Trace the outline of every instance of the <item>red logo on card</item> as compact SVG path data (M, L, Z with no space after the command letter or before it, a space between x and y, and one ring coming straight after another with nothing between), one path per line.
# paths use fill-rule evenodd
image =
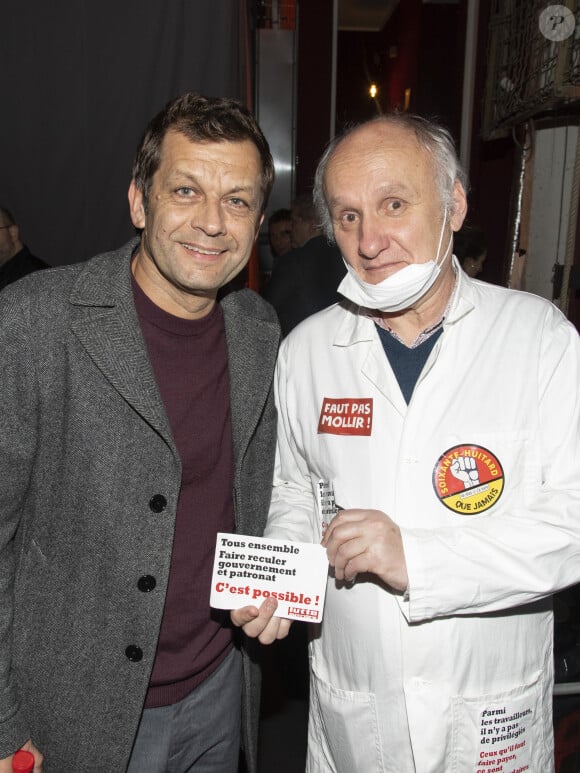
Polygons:
M324 398L319 420L318 433L323 433L341 435L349 435L370 436L372 428L373 406L373 398L344 398L340 399Z

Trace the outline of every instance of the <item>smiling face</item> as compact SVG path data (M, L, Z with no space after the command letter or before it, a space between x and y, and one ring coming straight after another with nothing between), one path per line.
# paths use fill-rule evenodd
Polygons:
M449 246L451 231L459 228L465 215L466 206L464 189L457 182L454 189L454 206L450 213L445 212L437 185L434 163L431 155L417 140L412 130L386 122L368 124L353 132L339 145L328 162L324 178L324 190L330 213L335 238L345 259L363 281L373 284L380 282L408 265L442 258ZM447 261L441 272L438 285L451 270L451 262Z
M186 318L202 317L211 310L219 289L240 272L247 263L262 220L261 163L257 148L251 141L193 142L180 133L170 130L163 139L159 166L153 177L146 206L140 191L132 181L129 191L130 210L133 224L142 231L141 243L133 265L133 272L138 285L154 303L169 313Z

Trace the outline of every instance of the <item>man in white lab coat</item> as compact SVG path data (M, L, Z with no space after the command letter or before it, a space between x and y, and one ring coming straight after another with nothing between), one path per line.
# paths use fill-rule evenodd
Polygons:
M580 346L577 332L553 305L538 297L469 279L452 255L452 239L466 215L466 181L447 131L414 115L383 116L351 130L328 147L317 171L316 195L327 228L340 247L349 271L339 288L346 300L307 319L282 344L277 370L278 454L267 536L326 545L330 568L324 617L310 644L311 688L307 772L312 773L483 773L487 771L548 773L553 770L552 695L552 592L580 581ZM270 600L259 609L247 607L232 614L234 622L265 643L285 635L290 622L273 616L275 602Z

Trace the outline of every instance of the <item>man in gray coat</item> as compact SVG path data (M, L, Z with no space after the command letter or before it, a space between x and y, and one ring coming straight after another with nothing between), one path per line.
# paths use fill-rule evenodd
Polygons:
M0 773L10 772L12 755L20 746L32 750L36 760L35 773L154 773L194 771L236 773L241 739L248 773L256 771L259 684L255 664L228 618L209 607L211 569L217 531L261 535L270 500L276 422L271 387L279 333L274 311L254 293L244 289L216 302L218 290L246 266L262 220L275 171L267 142L250 113L234 101L187 94L169 103L151 122L137 151L129 193L130 215L141 236L118 250L77 265L35 273L3 291L0 299L1 405L0 430Z

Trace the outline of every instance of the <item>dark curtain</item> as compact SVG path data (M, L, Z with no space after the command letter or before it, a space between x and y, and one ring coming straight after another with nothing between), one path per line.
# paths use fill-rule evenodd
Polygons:
M233 0L27 0L0 0L0 205L10 208L31 251L54 265L74 262L121 245L133 234L126 198L134 150L150 118L171 98L187 90L237 98L247 103L248 49L246 3Z

